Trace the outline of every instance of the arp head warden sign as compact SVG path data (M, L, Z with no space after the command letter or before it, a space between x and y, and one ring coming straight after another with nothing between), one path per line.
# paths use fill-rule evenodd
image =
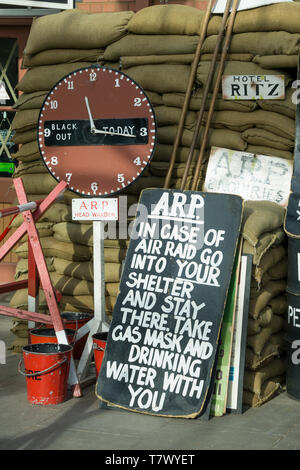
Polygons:
M242 211L242 198L232 195L157 189L148 189L142 193L120 284L120 290L114 310L106 347L104 359L98 379L96 394L101 400L129 410L164 416L181 417L195 417L201 413L208 392L226 298L231 276L240 228Z

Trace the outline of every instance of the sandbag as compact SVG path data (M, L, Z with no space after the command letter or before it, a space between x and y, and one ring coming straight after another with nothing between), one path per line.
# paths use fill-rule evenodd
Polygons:
M199 36L159 35L154 35L149 38L149 35L140 35L128 34L128 35L106 47L102 58L106 61L115 61L124 56L152 56L180 54L193 54L195 51L199 40Z
M233 33L240 33L254 31L252 32L264 31L262 32L271 31L286 31L292 33L299 33L300 31L299 23L300 5L296 3L293 2L289 3L280 3L248 10L240 11L237 13L233 29Z
M16 144L23 144L27 143L32 142L36 139L37 135L37 131L36 128L31 128L33 129L25 130L24 132L20 131L15 131L15 132L12 138L12 142Z
M43 103L43 102L47 95L47 91L43 90L39 91L35 91L31 93L23 93L17 100L13 107L15 109L19 111L25 109L40 109Z
M216 147L227 148L242 151L246 149L247 145L238 131L223 129L211 129L208 133L208 138L206 148ZM177 126L173 125L168 126L163 126L158 128L157 139L159 144L168 144L172 145L177 131ZM184 147L190 148L193 139L194 131L190 129L184 128L181 139L181 145ZM195 145L196 148L200 148L202 132L200 132ZM182 154L182 160L184 157Z
M271 299L278 296L283 294L286 290L286 280L280 280L276 281L271 281L265 286L263 291L259 292L255 295L250 298L249 307L249 316L255 319L257 319L261 311L267 307L268 305L271 306Z
M39 194L43 193L47 195L57 186L57 182L54 178L48 171L41 173L23 174L22 179L25 190L26 193Z
M218 111L224 110L246 112L254 111L258 107L256 101L240 100L242 101L234 100L223 100L221 94L219 94L216 100L215 106L215 110ZM162 96L163 103L167 106L174 106L182 109L184 102L185 97L185 93L164 93ZM193 92L189 104L189 109L195 111L199 112L201 106L203 94L203 88L199 88ZM205 109L208 110L210 105L211 99L211 95L209 95L206 104Z
M85 261L90 259L92 255L92 248L81 245L72 243L63 242L56 240L52 237L45 237L40 240L43 252L46 257L56 257L72 261ZM28 244L24 243L19 246L15 249L16 254L22 258L28 258Z
M267 232L271 232L283 226L285 211L284 207L270 201L245 201L242 225L242 234L244 239L245 239L253 246L257 245L260 237Z
M138 56L122 56L120 59L120 66L125 73L128 68L136 66L147 65L167 64L174 65L189 65L193 62L194 58L194 54L175 54L171 55L160 55Z
M144 8L135 13L135 14L129 21L127 26L129 33L155 35L160 34L169 35L199 35L201 24L205 14L202 10L184 5L176 4L169 4L167 5L156 5Z
M174 92L185 92L187 87L190 73L190 67L187 65L158 64L154 66L148 65L132 67L126 70L126 74L130 76L134 80L143 88L159 93Z
M261 155L273 157L278 157L287 160L293 160L293 153L288 151L282 150L277 150L279 149L269 147L254 145L249 144L247 147L247 152L256 155Z
M217 128L227 128L242 132L250 128L255 127L260 128L279 135L285 138L294 140L295 136L295 122L294 120L280 114L273 112L266 111L259 109L252 112L244 113L233 111L219 111L214 113L211 122L211 126ZM207 114L205 113L203 118L205 123L207 118Z
M82 280L91 281L94 279L93 272L93 261L79 262L72 262L59 258L53 257L53 269L59 274L71 277ZM106 262L104 266L104 275L106 283L114 283L120 281L121 273L121 263Z
M266 380L285 374L286 370L286 362L282 359L274 359L271 363L257 371L251 371L245 370L244 379L244 390L248 390L258 395L260 395L262 391L262 386Z
M63 64L77 62L84 62L99 63L103 57L104 49L49 49L32 55L24 54L22 64L22 69L30 68L43 65Z
M273 313L271 308L270 307L266 307L258 316L256 319L249 317L248 320L247 336L255 335L261 332L262 328L263 328L270 325L273 319L274 314Z
M282 294L284 295L280 295L273 298L269 301L269 304L274 314L281 315L286 315L286 314L288 310L288 304L286 294Z
M271 344L272 343L267 343L259 355L254 353L252 349L248 347L246 348L245 363L245 367L250 370L255 371L261 367L265 366L274 360L279 354L280 350L279 346Z
M230 53L250 53L254 55L267 56L274 56L279 55L283 56L290 55L292 56L298 53L300 41L300 32L293 34L280 30L276 30L269 32L259 32L258 30L254 32L248 32L240 34L232 34L229 50ZM203 53L212 53L215 49L217 41L217 35L207 37L203 45Z
M38 66L28 70L18 84L17 89L25 93L30 93L41 90L49 90L62 78L66 75L78 69L91 66L93 62L75 62L77 63Z
M17 131L23 132L30 129L34 128L37 126L40 109L26 109L16 113L13 120L11 125L12 129L12 130Z
M253 62L266 69L276 69L297 68L298 64L298 55L256 55L252 58Z
M255 266L254 274L256 282L260 283L264 274L265 273L276 266L282 259L286 257L286 251L285 246L281 245L277 247L273 247L265 253L265 255L261 259L258 265ZM284 278L285 270L280 278L282 279Z
M294 147L294 140L285 138L277 135L264 129L256 128L250 128L243 132L242 133L242 139L249 144L259 146L263 146L277 149L282 150L292 151Z
M91 13L77 9L70 9L57 14L48 15L36 18L33 20L29 35L25 49L25 54L31 55L41 51L58 48L69 49L96 49L104 47L122 37L126 32L129 20L133 17L134 13L130 11Z
M272 399L275 395L279 393L281 389L281 385L284 381L284 376L275 379L268 380L262 385L260 393L256 394L250 391L246 390L243 391L243 404L255 408L259 407L268 401Z
M272 232L267 232L261 235L256 245L254 246L244 239L242 246L242 250L243 254L249 254L253 256L252 261L253 265L258 265L262 257L270 248L282 244L286 241L286 236L283 228L280 227Z

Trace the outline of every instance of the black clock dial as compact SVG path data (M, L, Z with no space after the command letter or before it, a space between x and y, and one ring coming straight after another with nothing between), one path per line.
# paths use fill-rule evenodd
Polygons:
M100 145L137 145L148 144L148 119L144 118L140 118L126 119L123 118L119 119L97 119L94 121L95 125L95 132L91 131L89 120L65 120L45 121L44 130L44 142L46 147L51 146L77 146Z

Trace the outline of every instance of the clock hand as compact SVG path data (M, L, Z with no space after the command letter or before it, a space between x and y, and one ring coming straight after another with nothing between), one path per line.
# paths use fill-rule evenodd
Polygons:
M122 133L107 131L99 130L95 128L92 128L91 131L94 134L100 133L101 134L117 135L127 137L136 137L136 135L126 134L127 133Z
M95 129L95 126L92 116L89 104L88 98L86 97L85 96L85 101L87 109L89 116L89 117L91 130L92 134Z

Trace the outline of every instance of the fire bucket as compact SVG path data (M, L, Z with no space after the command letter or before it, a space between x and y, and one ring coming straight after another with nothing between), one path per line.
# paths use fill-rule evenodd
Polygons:
M67 311L62 313L61 315L64 325L69 329L74 329L76 332L93 317L87 313L79 312L71 312ZM73 359L80 359L86 342L88 337L88 333L78 341L74 344L73 355Z
M20 360L18 369L20 373L26 377L27 393L28 401L33 404L48 405L61 403L66 399L67 393L67 388L71 354L73 347L68 345L51 343L38 343L28 345L23 348L23 358ZM22 361L24 361L24 367L25 371L21 371Z
M30 344L45 343L57 343L57 339L55 330L52 328L36 328L38 329L34 329L30 330ZM75 339L76 331L72 329L65 329L65 333L66 333L69 345L73 345L73 343Z
M107 340L107 332L101 332L103 333L98 333L93 335L92 337L93 341L93 347L95 363L96 371L96 376L98 377L101 367Z

